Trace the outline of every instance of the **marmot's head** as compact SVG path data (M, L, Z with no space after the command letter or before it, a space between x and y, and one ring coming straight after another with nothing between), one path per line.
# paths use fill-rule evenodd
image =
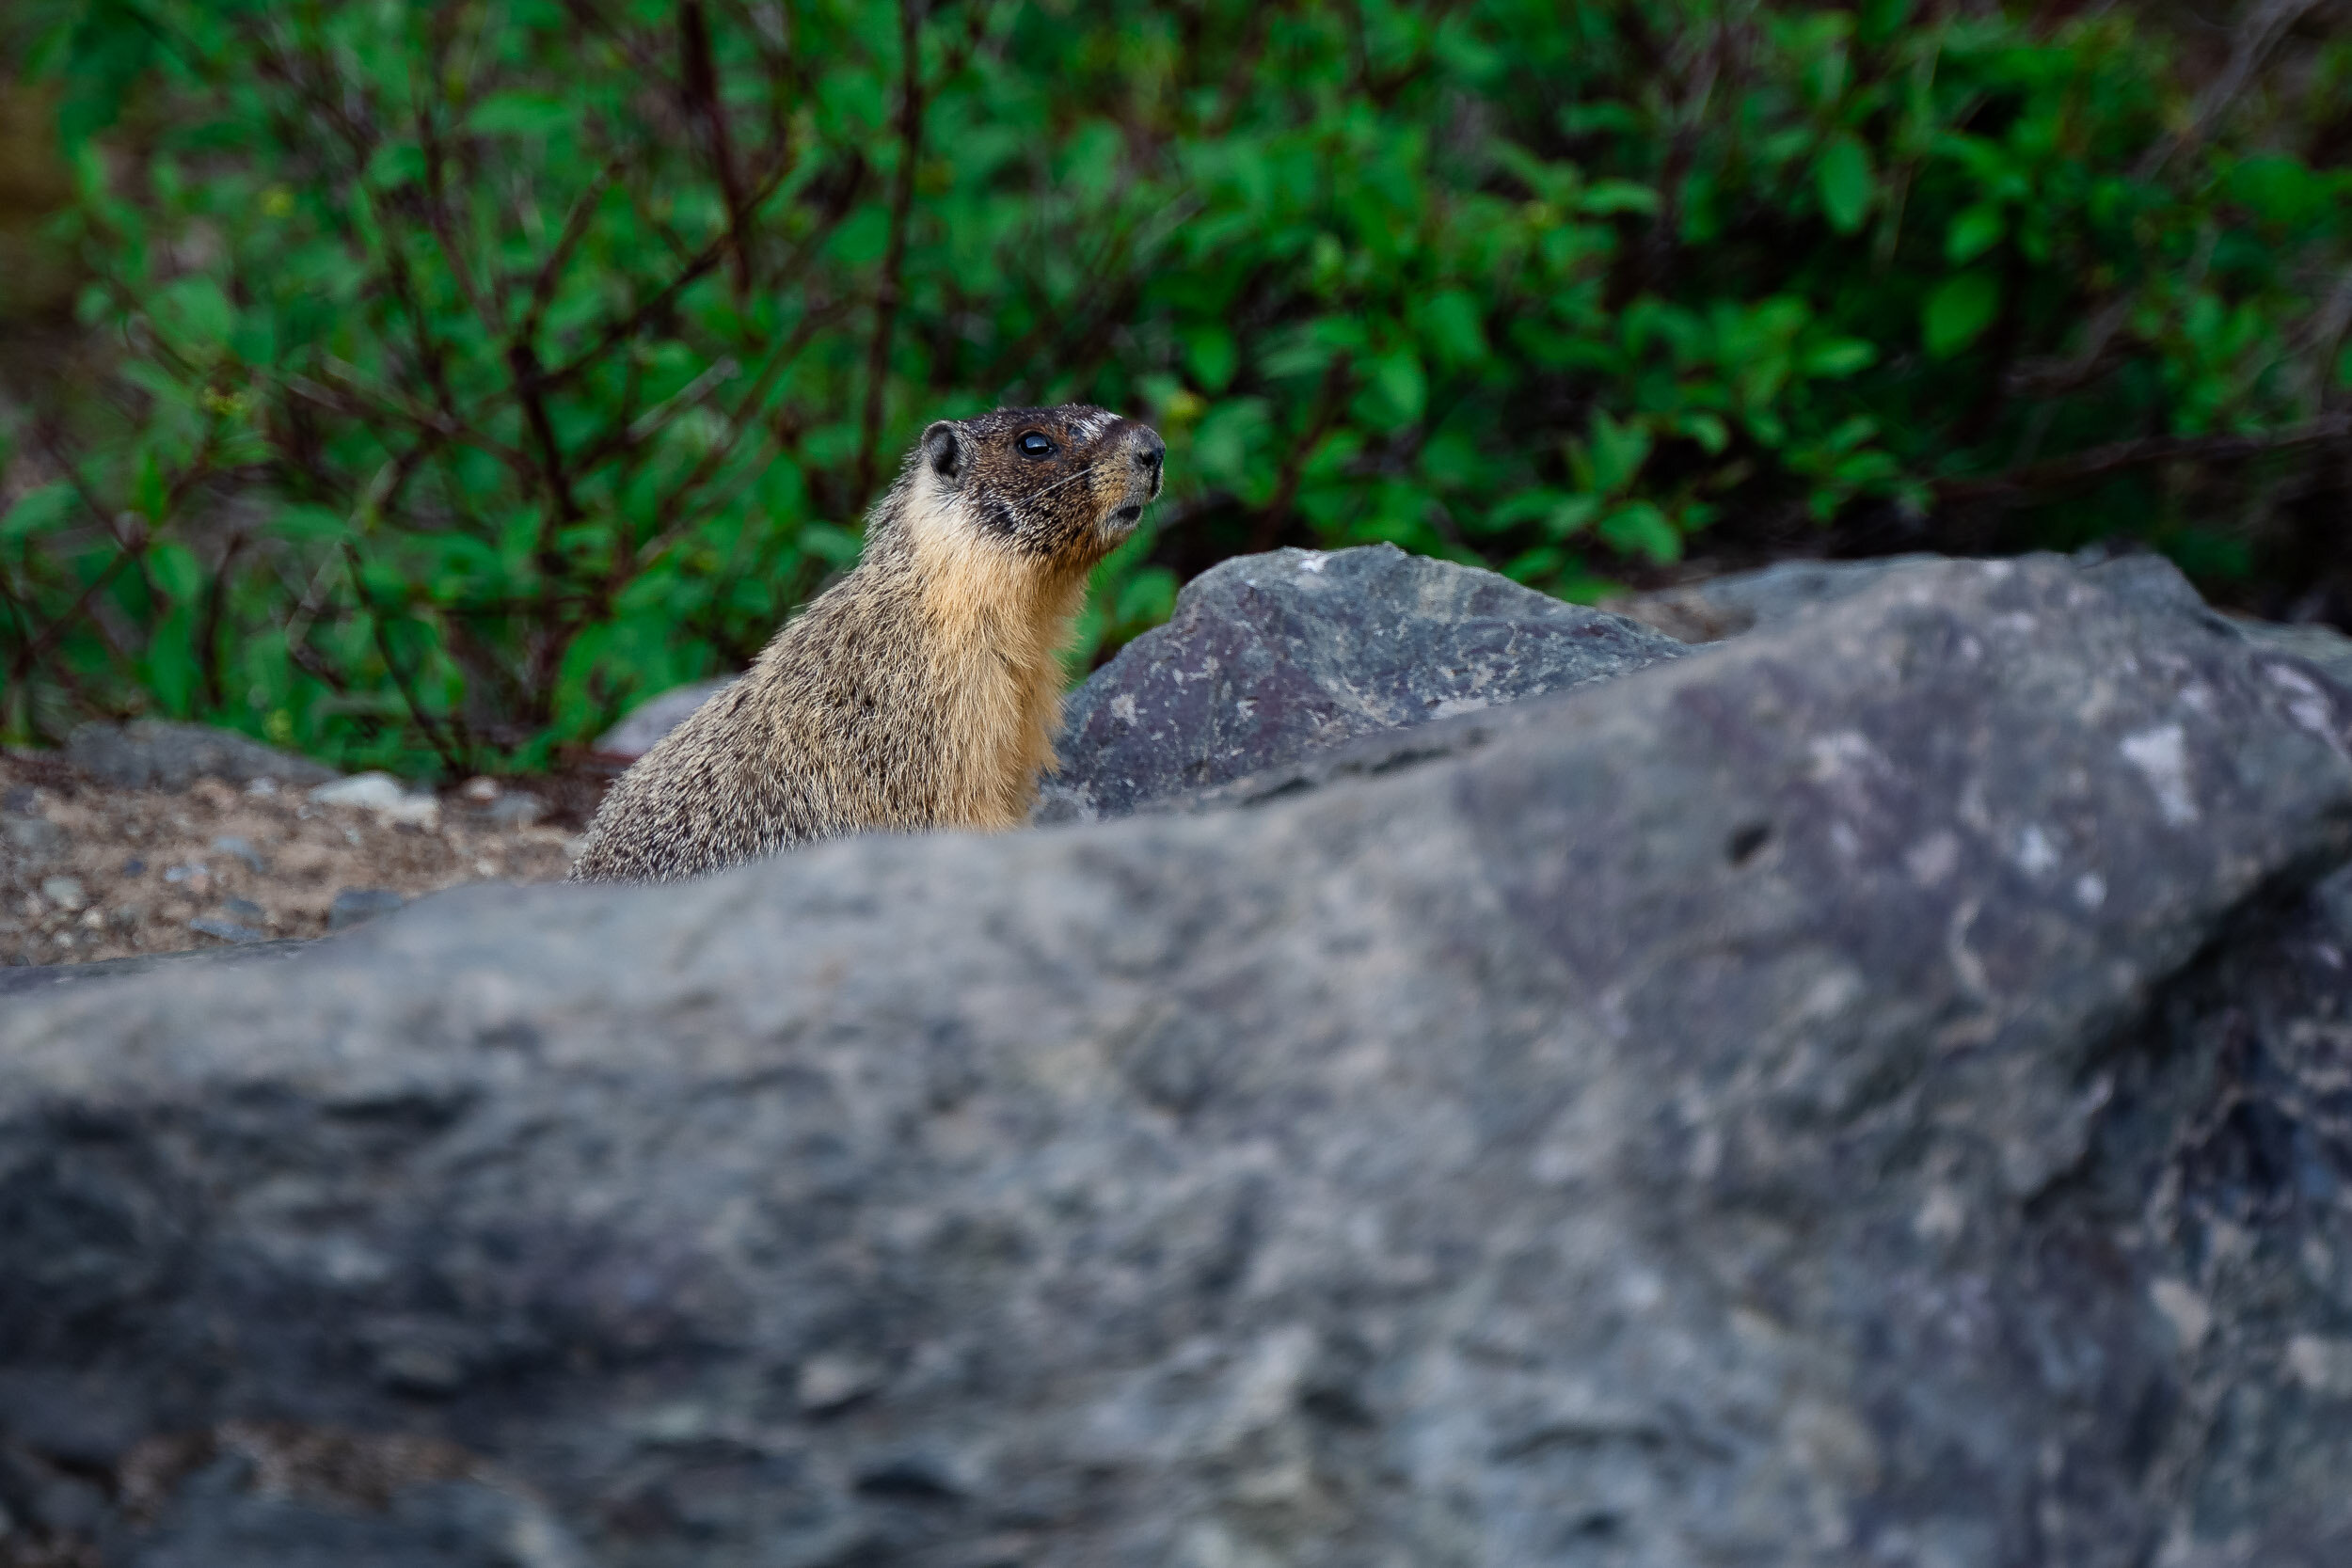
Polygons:
M1161 491L1167 446L1150 427L1094 406L1067 404L1055 407L999 409L965 420L936 421L928 428L911 462L919 465L935 496L954 508L975 529L1021 555L1076 568L1089 567L1131 534L1144 508Z

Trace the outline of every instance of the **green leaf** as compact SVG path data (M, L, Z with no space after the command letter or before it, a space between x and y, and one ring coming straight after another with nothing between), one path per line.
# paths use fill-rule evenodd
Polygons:
M394 140L382 146L370 157L364 177L370 185L383 190L422 181L426 166L422 150L415 143Z
M185 349L213 350L225 344L235 325L236 311L216 281L200 274L176 279L153 296L152 312L158 325Z
M1600 522L1597 531L1604 541L1623 554L1644 554L1661 565L1680 559L1683 537L1659 507L1647 501L1637 501L1615 511Z
M1939 359L1948 358L1971 345L1994 321L1999 306L1999 287L1990 273L1976 271L1954 276L1937 288L1928 300L1922 314L1922 340L1930 356Z
M165 519L170 495L157 451L151 448L140 453L133 487L134 507L151 523L161 524Z
M1877 359L1877 351L1873 344L1859 339L1831 339L1807 349L1799 359L1799 368L1807 377L1829 380L1841 379L1867 368Z
M1867 216L1874 195L1872 164L1869 151L1860 138L1851 133L1839 133L1829 138L1816 166L1816 182L1823 212L1833 229L1843 235L1857 231Z
M575 120L576 110L557 96L516 90L494 93L483 101L467 119L468 129L484 135L508 135L544 136L569 129Z
M203 574L195 555L186 546L174 542L164 542L150 548L147 557L148 571L161 590L176 601L183 603L195 598L203 589Z
M1676 422L1678 433L1693 440L1710 456L1719 455L1728 447L1729 432L1725 423L1717 414L1702 410L1684 413Z
M1166 620L1172 611L1179 585L1174 574L1166 567L1148 566L1140 568L1119 592L1113 620L1120 625L1148 626Z
M1604 215L1624 213L1654 214L1659 208L1659 197L1653 188L1624 180L1601 180L1587 187L1578 200L1581 211L1597 215Z
M1262 446L1269 425L1268 401L1263 398L1221 399L1203 416L1194 433L1191 456L1200 480L1209 484L1244 489L1257 466L1252 459Z
M1489 352L1478 300L1469 291L1456 289L1439 292L1429 299L1421 313L1423 335L1441 360L1452 365L1471 365L1485 359Z
M344 515L325 507L304 504L281 506L270 516L268 526L273 532L289 539L318 543L340 542L348 524Z
M1225 325L1213 324L1193 327L1185 336L1186 360L1197 384L1211 395L1223 391L1231 383L1238 364L1238 352L1233 333Z
M1651 436L1638 424L1620 424L1602 410L1596 410L1592 420L1589 451L1594 489L1604 495L1617 493L1631 482L1645 462L1651 447Z
M1420 419L1426 402L1426 379L1418 355L1406 348L1381 356L1372 367L1371 384L1380 402L1386 405L1382 413L1392 416L1391 425L1408 424Z
M0 543L15 545L58 526L72 515L80 498L72 484L60 481L31 491L21 497L0 520Z
M2000 241L2007 232L2007 219L2003 209L1996 204L1980 203L1964 210L1955 217L1947 232L1945 248L1947 261L1956 265L1963 265L1976 259Z
M1486 532L1499 532L1531 521L1540 524L1544 533L1554 540L1563 540L1587 528L1599 511L1600 498L1587 494L1569 494L1546 487L1522 491L1491 510L1483 528Z
M1564 540L1585 530L1597 515L1601 504L1600 498L1588 495L1565 497L1542 517L1545 531L1555 540Z
M178 604L163 616L150 636L144 660L148 683L166 714L183 719L190 714L200 671L195 645L195 611L192 606Z

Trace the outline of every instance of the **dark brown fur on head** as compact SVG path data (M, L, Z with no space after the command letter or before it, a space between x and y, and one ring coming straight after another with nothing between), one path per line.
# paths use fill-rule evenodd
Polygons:
M960 420L937 420L927 429L913 459L927 467L939 498L961 500L972 526L1019 553L1089 567L1128 536L1161 488L1166 445L1149 427L1095 406L1068 404L1046 408L1005 408Z

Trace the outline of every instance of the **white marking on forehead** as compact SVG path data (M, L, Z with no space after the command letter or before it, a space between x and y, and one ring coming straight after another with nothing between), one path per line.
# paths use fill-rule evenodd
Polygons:
M1072 423L1082 438L1090 440L1102 434L1113 421L1115 416L1099 411L1091 411L1073 419Z

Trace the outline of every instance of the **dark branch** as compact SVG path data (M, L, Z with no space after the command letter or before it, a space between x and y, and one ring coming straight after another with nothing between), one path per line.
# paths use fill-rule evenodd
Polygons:
M861 505L872 491L893 333L901 300L907 233L921 148L925 103L921 78L919 47L920 0L898 0L902 68L899 117L899 158L894 180L885 256L876 295L875 321L867 356L867 380L856 471L858 501Z
M2352 414L2337 414L2266 435L2226 435L2153 437L2111 443L1982 478L1941 480L1935 486L1937 497L1947 501L1980 500L2013 503L2033 499L2045 492L2161 462L2185 461L2210 463L2242 461L2308 447L2352 439Z
M682 0L679 10L681 67L685 100L690 114L701 120L727 211L734 277L738 298L748 297L751 283L748 222L745 196L733 153L726 117L721 98L707 24L701 0Z

